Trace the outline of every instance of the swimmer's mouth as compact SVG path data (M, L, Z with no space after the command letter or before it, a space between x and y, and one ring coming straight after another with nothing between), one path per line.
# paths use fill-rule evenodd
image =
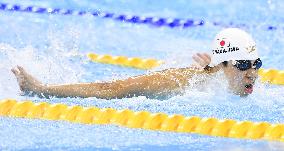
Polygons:
M246 84L245 87L245 92L251 94L253 91L253 84Z

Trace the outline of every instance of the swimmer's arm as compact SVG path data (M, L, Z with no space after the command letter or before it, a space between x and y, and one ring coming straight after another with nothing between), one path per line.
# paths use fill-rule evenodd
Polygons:
M122 90L119 83L119 82L114 81L116 82L112 82L108 83L109 82L101 83L82 83L72 84L52 85L42 85L38 88L39 89L32 91L38 95L46 97L48 96L65 97L84 97L82 98L90 97L94 97L106 99L111 99L116 97L116 94L119 99L119 94Z
M129 97L141 95L146 95L144 96L153 95L158 95L159 93L166 92L185 86L187 84L188 80L196 71L189 68L169 69L157 72L154 72L150 74L133 77L123 80L119 80L110 82L92 83L65 84L63 85L45 85L29 74L21 67L18 66L12 69L12 71L15 75L17 79L21 91L26 92L32 92L37 95L46 97L50 96L65 97L94 97L107 99Z
M193 73L184 68L182 69L168 69L163 71L157 72L147 75L143 75L135 77L131 77L127 79L123 80L119 80L110 82L94 83L80 83L76 84L56 85L44 85L39 88L36 93L45 96L49 96L49 95L53 96L62 97L95 97L105 99L122 98L127 97L131 97L141 95L147 96L148 95L157 95L164 92L166 93L172 90L180 88L186 85L188 80Z

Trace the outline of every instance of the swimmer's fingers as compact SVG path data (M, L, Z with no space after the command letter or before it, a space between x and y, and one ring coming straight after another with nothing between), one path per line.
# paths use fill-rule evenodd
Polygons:
M12 68L11 70L13 74L14 72L14 75L18 75L19 74L19 70L16 68Z
M205 66L209 64L210 64L211 60L210 56L205 53L201 54L202 53L197 53L197 56L200 57L203 61L204 62L207 64Z
M23 74L26 74L26 72L23 67L18 65L17 67L19 71Z
M25 84L25 81L21 73L21 72L18 67L14 67L16 68L12 68L11 70L14 74L17 80L21 91L24 91L23 85Z
M203 54L211 63L211 56L206 53L203 53Z
M20 70L23 70L23 67L18 65L17 64L17 68Z
M16 69L14 68L12 68L11 71L12 72L15 74L16 74Z
M194 55L192 57L193 59L196 63L193 64L192 67L201 67L200 62L198 61L200 61L198 57Z
M196 55L195 55L192 57L193 59L196 63L195 65L197 66L202 67L204 63L202 63L204 62L200 59L201 58Z
M204 67L209 64L202 58L197 54L198 55L193 55L193 57L192 57L194 61L198 63L201 67Z

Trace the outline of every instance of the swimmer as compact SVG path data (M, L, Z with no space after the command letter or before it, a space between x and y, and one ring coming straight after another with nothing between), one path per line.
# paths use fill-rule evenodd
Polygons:
M23 92L35 94L39 96L50 97L48 96L65 97L93 97L105 99L123 98L128 97L141 96L145 96L149 98L157 98L171 94L175 94L181 92L186 88L189 87L194 75L212 75L217 72L223 72L226 78L221 80L227 80L229 91L240 96L247 96L253 92L253 87L258 76L258 69L261 67L262 63L258 55L255 42L249 34L242 30L235 28L227 28L218 33L213 41L212 49L209 54L203 53L198 53L193 56L193 59L197 65L184 68L173 68L133 77L130 77L123 80L116 80L109 82L80 83L74 84L50 85L42 83L25 71L22 67L18 66L12 69L11 70L16 76L20 89Z

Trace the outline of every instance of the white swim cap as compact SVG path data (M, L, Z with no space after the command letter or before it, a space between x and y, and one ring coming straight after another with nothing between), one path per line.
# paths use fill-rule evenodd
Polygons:
M208 65L211 67L215 66L222 62L226 61L235 60L255 60L259 58L257 51L255 42L251 36L249 34L242 30L237 28L228 28L221 31L221 32L217 34L213 42L212 46L211 63Z

